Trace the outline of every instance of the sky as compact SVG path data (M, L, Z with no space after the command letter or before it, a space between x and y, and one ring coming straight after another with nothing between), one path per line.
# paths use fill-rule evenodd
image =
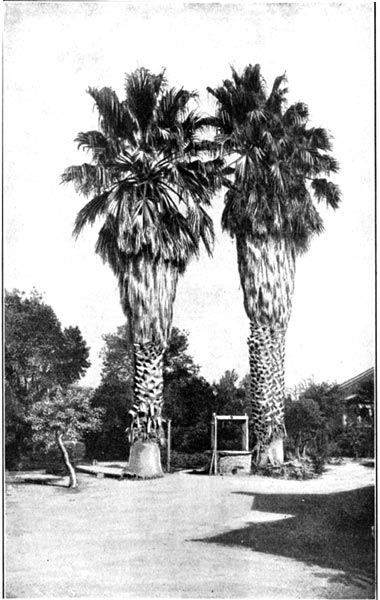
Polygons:
M292 317L287 335L286 384L290 389L308 379L341 383L374 365L375 306L374 221L374 59L372 3L315 4L106 2L5 2L4 21L3 167L4 177L4 286L9 291L15 288L29 293L34 286L51 306L64 326L78 325L90 349L91 366L82 382L96 387L100 380L102 337L124 323L116 281L109 268L93 252L98 227L86 230L76 242L72 236L73 220L85 201L69 186L60 186L60 175L67 166L86 162L86 156L73 141L78 132L97 128L97 116L86 88L111 86L122 98L124 75L142 65L157 73L165 66L170 85L200 91L200 110L207 112L214 109L205 87L215 87L230 75L230 64L239 69L258 62L269 87L276 76L287 72L290 103L302 101L309 105L311 126L323 126L334 135L334 155L342 166L335 180L341 187L343 200L338 212L320 207L326 232L313 240L309 252L298 259ZM174 325L189 332L189 350L208 381L218 380L227 369L235 369L242 378L248 371L247 339L249 331L238 274L234 241L221 231L219 224L223 206L223 193L215 196L211 213L217 230L213 260L203 253L198 261L192 262L179 283L174 309Z

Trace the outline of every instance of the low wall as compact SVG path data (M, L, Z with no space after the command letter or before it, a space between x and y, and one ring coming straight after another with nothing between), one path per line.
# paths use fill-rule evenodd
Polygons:
M245 475L250 474L251 470L252 458L251 452L235 452L230 451L228 452L218 451L218 473L225 475Z

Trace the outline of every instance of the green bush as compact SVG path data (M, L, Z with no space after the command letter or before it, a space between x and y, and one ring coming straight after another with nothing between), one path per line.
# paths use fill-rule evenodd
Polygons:
M327 455L328 459L333 458L341 458L343 455L342 449L339 443L337 438L337 440L333 440L328 442L327 447Z
M315 470L312 460L305 459L307 460L295 461L290 461L278 466L268 464L264 467L258 467L254 468L255 475L256 474L274 478L303 480L315 478L318 474Z
M374 455L374 429L372 425L365 423L352 423L345 431L341 433L337 441L341 450L343 455L356 458L373 457Z
M201 453L192 453L194 454L172 451L171 454L171 461L170 470L174 471L190 469L206 469L209 467L211 459L211 455L210 451L205 452Z
M311 457L313 465L314 473L318 475L321 475L325 470L325 465L327 461L327 455L325 452L321 453L315 452L317 453L312 454Z

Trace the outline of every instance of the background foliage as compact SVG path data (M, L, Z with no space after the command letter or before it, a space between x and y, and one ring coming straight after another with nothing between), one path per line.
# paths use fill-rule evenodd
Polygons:
M35 290L29 297L16 290L5 295L5 408L6 421L5 442L7 468L14 468L33 458L39 445L37 423L44 415L46 426L49 420L46 411L60 408L61 421L74 416L83 418L90 424L95 420L98 425L75 431L75 439L84 438L87 460L127 460L129 447L126 430L130 423L129 411L133 402L133 378L132 361L126 325L119 327L115 332L104 335L104 346L101 354L103 363L100 384L95 390L73 387L89 366L89 350L77 326L63 329L53 310ZM172 421L172 468L189 468L206 465L210 456L212 414L250 415L249 390L249 375L240 380L233 369L225 372L217 382L210 383L202 376L189 351L188 333L173 327L164 359L164 418ZM348 406L338 385L308 381L299 389L297 400L287 398L285 408L287 436L285 447L287 459L308 457L322 464L330 456L374 456L374 423L367 410ZM225 422L218 427L219 448L241 450L242 437L240 424ZM362 406L374 406L374 382L372 376L355 390L355 399ZM251 429L250 446L255 445ZM49 427L45 427L43 435L48 436ZM73 438L67 428L66 439Z
M32 406L41 400L46 393L57 386L66 387L80 378L90 365L88 348L78 327L63 328L52 308L44 302L42 295L34 290L28 297L25 293L16 290L5 293L5 414L7 425L5 439L6 465L16 465L23 455L31 452L31 430L27 417Z

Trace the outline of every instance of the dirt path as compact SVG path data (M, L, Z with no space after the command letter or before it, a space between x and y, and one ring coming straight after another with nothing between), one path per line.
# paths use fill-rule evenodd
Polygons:
M211 477L177 473L158 480L140 482L97 479L84 475L80 476L81 489L76 492L57 487L36 485L9 485L7 489L6 548L7 597L93 596L102 597L198 597L347 598L373 598L371 576L360 546L370 533L368 523L358 521L358 509L371 492L374 476L373 469L350 462L342 466L330 468L321 479L301 482L278 480L261 477ZM340 519L346 533L342 538L340 525L335 526L336 519ZM352 527L346 526L352 518Z

